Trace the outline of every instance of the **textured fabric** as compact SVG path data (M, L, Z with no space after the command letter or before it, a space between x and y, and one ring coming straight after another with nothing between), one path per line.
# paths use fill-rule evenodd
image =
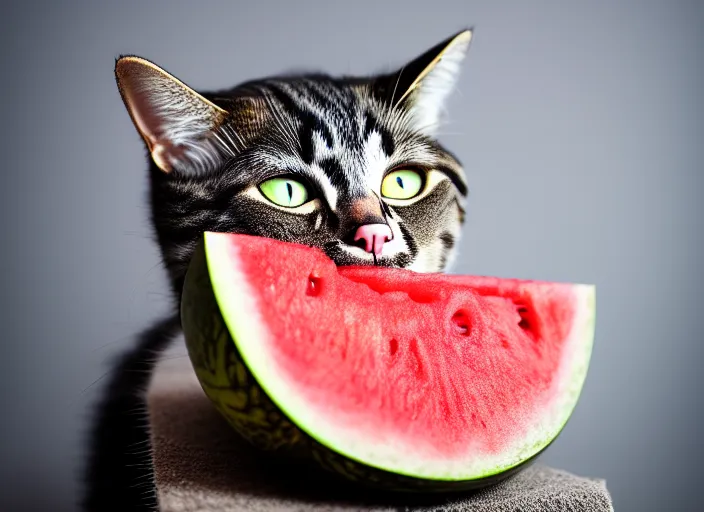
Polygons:
M336 479L312 468L304 468L262 455L242 441L210 404L200 387L186 357L182 355L163 359L159 364L148 392L156 484L162 512L275 512L311 511L318 512L445 511L492 512L573 511L597 512L614 510L604 480L584 478L562 471L535 464L517 475L491 488L473 494L441 495L422 497L415 495L392 495L369 492L340 482Z

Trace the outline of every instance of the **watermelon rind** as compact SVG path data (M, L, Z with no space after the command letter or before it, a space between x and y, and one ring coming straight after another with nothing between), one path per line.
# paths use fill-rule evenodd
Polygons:
M257 294L250 290L247 277L237 265L237 246L227 234L207 232L197 249L188 271L182 299L182 322L190 357L199 380L206 394L232 426L255 445L268 450L282 450L314 459L326 467L349 478L377 486L402 490L440 490L458 488L475 488L499 481L525 466L550 445L564 428L578 401L588 370L594 338L595 314L595 288L590 285L572 284L578 303L571 333L566 342L550 405L532 420L529 434L497 453L450 460L424 457L392 438L368 439L351 429L345 429L326 421L324 412L309 405L296 386L272 364L272 358L265 348L270 335L256 304Z

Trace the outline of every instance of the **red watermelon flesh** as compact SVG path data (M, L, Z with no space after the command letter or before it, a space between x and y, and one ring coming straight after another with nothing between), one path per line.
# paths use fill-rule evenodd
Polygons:
M417 273L407 270L370 267L337 267L318 249L252 236L206 233L205 244L210 276L218 303L239 352L262 388L295 425L330 449L359 462L398 473L420 477L455 480L479 478L509 469L537 454L555 438L571 414L584 381L592 346L594 321L594 290L593 286L483 277Z

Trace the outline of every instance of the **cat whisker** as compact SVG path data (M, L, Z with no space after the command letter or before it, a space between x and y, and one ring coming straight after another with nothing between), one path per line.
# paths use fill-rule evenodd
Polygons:
M163 361L174 360L187 358L190 356L187 354L182 354L178 355L164 357L161 357L160 360Z
M141 284L136 284L132 289L130 295L128 311L128 320L132 318L132 314L133 310L136 300L137 292L138 288L152 272L158 268L166 268L166 264L162 258L145 272L140 278L139 283Z
M404 65L399 71L397 77L395 85L391 96L390 103L393 103L393 98L395 97L400 79L402 74L405 69ZM396 105L391 105L392 108L396 107L394 106Z
M232 156L237 156L237 154L235 150L223 140L217 132L213 132L212 136L216 138L220 144L222 148ZM234 146L234 142L230 139L230 143Z
M105 343L101 345L90 350L89 353L94 353L98 351L106 349L108 347L117 343L124 342L128 340L133 339L138 332L134 332L127 335L111 341Z
M85 388L72 400L67 404L67 409L72 409L83 396L96 385L102 381L106 376L110 375L111 371L106 371L108 372L103 373L100 377L94 380L90 385Z
M239 133L235 130L233 126L227 124L224 128L224 132L226 136L232 143L235 148L239 151L243 150L247 146L244 140ZM229 133L231 133L237 140L240 144L242 146L238 149L235 143L230 136Z

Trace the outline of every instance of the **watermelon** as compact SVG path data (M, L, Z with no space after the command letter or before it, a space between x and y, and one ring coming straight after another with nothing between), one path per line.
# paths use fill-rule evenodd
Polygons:
M595 290L594 286L487 277L416 273L408 270L376 267L337 267L320 249L254 236L206 232L188 268L181 304L182 322L189 356L203 390L227 421L254 446L312 460L350 479L388 489L426 491L478 488L499 481L526 466L557 437L572 413L584 383L592 349L595 315Z

